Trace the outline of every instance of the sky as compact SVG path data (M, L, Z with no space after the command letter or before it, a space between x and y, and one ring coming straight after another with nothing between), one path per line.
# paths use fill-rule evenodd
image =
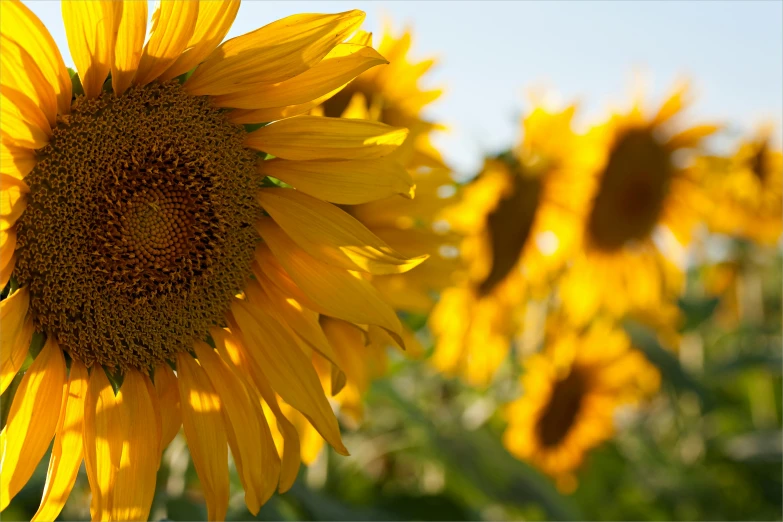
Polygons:
M367 12L365 27L379 36L386 18L398 32L408 25L413 31L413 57L422 59L435 57L439 62L425 80L427 86L445 88L445 95L426 109L426 116L447 126L450 130L435 137L435 143L458 173L467 176L479 169L484 155L510 147L519 136L519 118L529 107L526 93L533 87L544 88L553 102L579 102L580 126L601 122L612 108L626 107L640 78L652 109L680 78L690 80L695 100L688 115L695 122L719 122L727 125L725 136L735 138L764 122L773 122L780 142L783 107L783 1L603 1L544 2L404 1L247 1L242 5L229 37L243 34L287 15L306 12L335 12L358 8ZM62 50L68 47L58 3L38 0L27 3L48 28ZM73 64L64 52L67 65Z

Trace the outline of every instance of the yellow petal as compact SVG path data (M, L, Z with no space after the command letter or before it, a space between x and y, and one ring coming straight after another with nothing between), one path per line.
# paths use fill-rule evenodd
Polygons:
M3 89L8 88L24 93L31 99L47 118L50 125L54 125L56 121L57 109L57 100L53 86L47 80L29 53L19 45L0 33L0 83Z
M68 114L70 110L72 91L71 79L62 57L52 37L41 21L25 6L18 0L3 1L2 8L2 16L0 16L0 33L16 43L23 49L29 53L46 79L53 88L57 99L58 110L62 114Z
M21 329L28 311L30 302L29 291L27 287L23 287L18 289L12 294L0 302L0 337L3 347L10 345L14 338ZM5 358L6 350L0 350L0 358Z
M42 500L39 508L33 517L32 521L44 521L55 520L61 511L74 485L83 456L83 427L84 407L89 378L86 366L77 360L72 360L68 381L50 459Z
M338 375L342 374L335 355L320 326L317 313L304 307L292 297L285 295L261 270L257 276L258 281L251 281L246 288L246 294L251 303L262 307L267 303L271 303L270 312L276 315L280 321L290 326L296 334L302 338L310 347L332 363ZM333 390L332 394L337 393Z
M86 97L96 97L101 93L103 85L110 71L113 57L114 39L114 7L110 1L82 1L66 0L61 3L62 9L62 14L71 55L79 75Z
M160 364L155 368L154 384L158 397L158 402L160 407L162 424L160 448L161 452L167 447L179 431L182 424L182 419L180 409L180 402L177 378L172 369L166 364Z
M375 235L360 222L346 212L331 204L292 189L269 188L259 190L257 197L264 210L271 215L274 220L298 245L312 256L328 264L348 270L357 270L380 275L406 272L427 259L427 255L408 258L397 252Z
M4 88L0 94L0 133L4 141L8 141L13 145L26 148L37 149L44 147L48 142L51 135L51 127L45 115L34 101L19 91Z
M258 170L260 174L277 178L294 187L301 192L332 203L347 205L355 205L385 198L398 194L409 199L413 197L415 185L411 176L401 164L391 158L382 158L373 160L341 161L289 161L278 159L259 162Z
M61 350L53 339L49 339L22 379L12 402L4 432L5 436L2 459L2 468L3 472L0 476L0 511L4 510L12 499L25 485L48 448L57 427L66 377L65 361Z
M241 329L247 351L263 371L273 388L285 401L304 414L319 432L340 454L348 455L347 450L342 443L338 424L324 393L317 375L299 340L287 325L281 324L265 311L245 301L235 299L232 303L231 308L233 315Z
M29 314L24 323L16 332L12 334L3 330L2 335L2 354L0 354L0 393L6 392L5 391L21 368L27 356L32 339L34 330L32 318Z
M147 13L147 2L135 0L122 0L114 2L114 29L116 33L116 38L111 69L113 91L118 95L122 94L130 85L137 71L141 58L146 33Z
M15 229L0 229L0 267L6 266L13 256L16 245L16 233Z
M211 1L202 0L199 5L198 17L195 29L189 41L185 50L169 68L161 76L162 81L168 80L187 72L194 68L210 54L225 37L234 21L240 4L239 0Z
M364 333L354 325L345 321L328 317L322 317L321 322L325 334L340 357L341 364L345 365L346 375L350 383L362 393L366 391L369 385L367 370L367 348Z
M272 220L267 218L259 221L259 232L286 272L307 296L330 315L357 324L373 324L385 328L402 347L402 327L394 311L384 301L368 281L350 272L322 263L297 246Z
M391 153L403 143L408 134L408 129L392 127L379 122L310 116L298 116L275 122L248 134L245 140L246 146L284 159L295 160L339 159L371 159L383 157Z
M0 143L0 174L8 176L14 179L21 180L34 168L37 162L34 150L27 148L18 147L3 139Z
M278 491L282 493L290 489L297 477L300 463L299 437L294 426L283 414L277 402L277 398L260 370L253 359L246 355L246 350L240 343L239 339L226 330L213 328L211 332L219 353L225 361L231 361L238 372L242 370L246 378L246 385L250 391L259 393L274 415L283 438L282 462L278 471L279 475L279 487Z
M151 400L153 411L155 434L155 445L154 445L157 455L156 459L157 465L159 469L161 456L164 448L162 444L163 436L162 416L160 404L157 391L151 379L145 374L144 375L143 383L147 389L148 395L152 398Z
M664 102L656 115L653 119L653 125L659 125L669 120L683 109L688 103L688 98L689 86L687 82L682 82L680 85L676 86L669 98Z
M282 82L304 72L321 61L327 53L361 25L365 15L362 11L355 10L331 15L311 14L300 14L287 17L247 34L229 40L216 49L195 71L185 84L186 89L194 95L218 95L241 91L249 84Z
M186 0L163 0L158 5L157 11L153 14L154 22L149 40L144 48L134 81L136 85L142 86L156 79L172 65L186 48L194 32L198 18L199 2Z
M27 312L30 305L30 294L24 286L0 302L0 354L0 393L4 392L22 366L33 334L32 319Z
M16 258L16 254L14 253L5 265L0 265L0 287L4 287L9 281L15 267Z
M321 104L339 92L343 86L323 96L302 104L261 109L252 109L250 110L238 109L230 111L227 115L228 120L239 124L268 122L299 115L315 109Z
M112 506L112 490L122 454L122 434L125 430L122 424L124 418L120 413L114 391L101 365L94 365L91 370L84 410L84 462L92 496L90 509L93 520L110 520Z
M700 141L716 132L721 128L717 125L705 124L692 127L685 130L670 138L666 145L671 150L675 150L681 148L690 148L698 146Z
M196 342L193 347L201 366L207 374L221 401L223 414L230 447L241 481L246 493L245 500L249 511L255 515L260 509L265 488L262 461L263 457L260 444L261 432L257 411L252 404L249 393L239 378L211 347L201 342ZM272 492L277 485L275 480Z
M30 190L25 190L25 186L12 186L5 187L0 190L0 230L9 230L23 213L27 205L26 193Z
M125 428L121 440L122 454L112 490L111 521L130 521L147 520L155 491L156 475L159 459L159 437L156 425L155 407L152 402L157 398L150 394L151 384L148 377L135 370L131 370L125 373L124 380L117 396L118 414L124 419L120 422Z
M356 44L370 46L372 45L372 33L362 30L358 30L350 39L347 43Z
M340 44L333 49L321 62L301 74L282 82L271 84L250 85L244 90L225 95L215 96L213 100L216 106L246 109L258 109L303 104L333 91L345 85L363 72L377 65L388 63L379 53L370 47L352 44Z
M253 265L253 271L255 276L260 278L264 277L269 280L287 296L291 297L307 308L321 314L328 314L327 310L317 305L292 279L282 266L269 248L264 242L258 245L255 253L256 261Z
M228 455L228 443L225 426L222 417L222 407L220 399L203 368L189 354L180 352L177 356L178 381L182 415L183 427L195 469L202 485L207 504L208 520L224 520L227 511L229 495Z

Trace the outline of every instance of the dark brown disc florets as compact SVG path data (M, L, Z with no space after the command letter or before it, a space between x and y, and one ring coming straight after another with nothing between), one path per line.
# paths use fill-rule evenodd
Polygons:
M242 146L245 130L228 122L221 111L212 107L207 97L190 97L176 82L129 90L119 98L108 92L95 99L77 98L68 121L57 126L36 167L25 180L31 188L26 211L18 223L17 279L31 291L31 307L37 328L54 337L74 357L88 364L98 363L118 369L146 368L192 346L193 339L204 339L210 326L221 323L231 297L241 290L250 272L250 263L258 237L252 225L261 211L254 199L256 154Z

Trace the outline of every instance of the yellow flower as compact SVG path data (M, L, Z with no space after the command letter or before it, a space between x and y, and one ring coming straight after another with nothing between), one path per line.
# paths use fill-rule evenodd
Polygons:
M750 240L767 245L773 245L779 240L783 226L783 153L779 150L773 150L770 128L761 128L754 139L741 142L732 157L701 157L696 168L700 170L714 206L708 216L708 224L713 231Z
M597 321L585 332L572 331L567 325L557 324L552 330L553 336L542 353L530 356L525 362L525 372L521 379L523 396L507 406L505 413L508 423L504 436L504 445L516 457L528 461L557 480L558 486L565 491L573 490L577 486L573 473L581 464L587 452L612 436L614 429L613 417L618 407L633 404L656 391L659 387L660 375L641 353L631 348L629 340L625 333L612 327L609 322Z
M72 80L48 30L21 2L2 1L2 77L1 283L10 293L0 304L2 342L0 375L4 392L29 357L34 358L19 382L1 437L0 510L19 492L54 439L43 499L35 520L52 520L61 511L83 459L92 492L91 512L94 519L137 520L148 518L161 453L182 426L204 490L210 521L224 518L229 498L228 447L233 455L249 511L255 513L273 493L291 487L300 463L298 430L277 398L305 417L338 452L347 455L336 420L310 359L314 349L334 364L336 357L318 322L319 314L382 330L401 344L403 331L395 312L361 274L398 274L417 266L425 257L406 258L317 190L296 190L273 179L270 169L301 171L351 184L355 173L389 182L397 168L388 159L405 139L408 130L375 122L302 116L362 71L387 61L369 46L343 42L363 23L363 12L294 15L220 44L236 16L239 2L161 2L147 37L147 2L63 2L62 9L71 53L79 75Z
M492 378L496 369L506 357L512 338L520 328L524 305L529 299L540 297L546 293L553 277L562 266L573 243L578 226L576 211L586 187L578 175L586 158L571 124L575 108L570 107L561 112L550 112L538 106L523 121L524 138L512 153L487 161L481 174L464 189L460 202L443 213L454 230L465 237L460 250L468 272L463 282L445 291L432 315L430 325L437 338L434 365L443 371L461 374L474 384L484 385Z
M584 212L581 250L561 284L561 297L570 320L583 325L601 309L620 317L629 311L653 309L674 296L681 289L682 271L671 258L689 242L691 234L706 208L703 191L691 169L682 166L686 154L699 146L702 139L717 130L714 125L699 125L675 132L673 119L685 105L686 88L675 90L653 117L646 117L638 103L626 114L616 114L605 124L590 131L591 145L598 153L585 175L594 181L591 198Z

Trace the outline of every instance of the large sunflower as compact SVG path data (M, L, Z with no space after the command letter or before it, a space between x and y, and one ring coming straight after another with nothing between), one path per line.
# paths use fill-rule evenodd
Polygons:
M513 337L521 326L520 316L526 302L547 292L552 277L565 261L576 232L579 200L585 192L584 183L573 174L581 172L580 166L585 161L578 137L572 130L573 107L554 113L537 106L523 121L523 140L512 152L487 161L481 174L465 188L460 201L444 214L454 230L465 236L461 250L467 274L462 282L444 291L429 323L437 339L433 363L443 371L462 374L473 384L485 385L507 354Z
M565 309L572 321L583 325L601 309L619 317L630 311L650 310L669 300L680 290L682 282L681 271L672 259L689 242L692 231L706 210L705 195L692 169L686 168L687 154L698 148L702 140L717 129L712 125L701 125L677 130L676 117L686 103L687 90L683 88L675 91L652 117L646 117L638 103L626 114L616 114L606 123L593 129L589 134L590 146L599 153L585 175L595 183L584 213L581 251L562 282L561 293Z
M19 380L1 438L0 510L23 488L54 437L46 485L36 520L53 520L62 509L83 459L92 492L91 514L96 519L138 520L148 518L161 452L182 426L205 493L210 520L224 518L229 497L228 451L230 447L252 513L276 491L291 487L300 463L298 431L282 411L277 396L302 414L338 452L346 454L335 418L310 359L313 348L333 363L336 358L317 323L321 313L355 324L377 326L401 343L402 327L393 310L360 274L395 274L421 263L398 253L343 210L325 201L317 187L320 173L352 183L357 171L372 183L389 184L396 168L388 158L404 140L408 131L376 122L302 116L364 70L387 61L369 46L342 42L362 24L363 12L294 15L219 45L235 18L239 2L161 2L146 42L147 2L63 2L62 7L69 45L79 75L71 77L48 31L29 9L16 0L2 2L0 29L2 46L2 215L2 286L10 279L2 304L2 392L29 358L34 359ZM307 193L265 177L269 164L313 173ZM272 440L282 440L282 458ZM277 421L268 425L264 410Z
M714 206L707 219L708 224L713 231L743 238L763 244L774 245L780 238L783 227L783 152L774 149L770 128L761 128L754 138L741 142L732 157L718 157L714 156L699 158L696 168L700 170Z
M507 449L518 458L529 461L546 473L556 478L559 487L566 491L574 488L576 483L572 472L579 467L588 451L611 437L614 430L613 416L618 407L632 404L656 391L659 387L660 375L641 353L631 348L627 335L604 321L597 321L587 330L581 333L559 324L542 353L530 356L525 363L525 372L521 379L523 395L505 409L508 426L504 434L504 443Z

